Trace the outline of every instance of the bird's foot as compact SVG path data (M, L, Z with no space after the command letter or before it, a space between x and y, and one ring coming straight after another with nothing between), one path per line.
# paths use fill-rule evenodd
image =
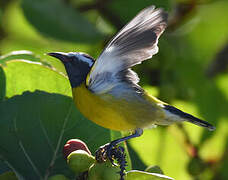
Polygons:
M117 152L121 150L117 150L120 148L115 144L114 145L111 141L111 143L108 143L102 146L96 151L96 155L95 156L97 161L100 162L105 162L108 158L112 164L112 165L116 166L118 165L114 163L115 157ZM122 153L124 153L124 149L123 148Z
M126 156L124 150L124 148L115 144L111 142L111 143L106 144L102 146L96 151L96 155L95 156L97 161L100 162L104 162L108 160L113 164L111 165L118 166L119 164L120 168L120 174L121 180L122 180L125 174L125 168L127 164L126 160ZM117 163L114 162L116 159Z

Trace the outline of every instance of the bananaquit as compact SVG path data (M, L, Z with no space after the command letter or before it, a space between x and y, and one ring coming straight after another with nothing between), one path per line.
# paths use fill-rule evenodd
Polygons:
M113 141L106 145L107 152L118 144L131 138L140 136L143 132L143 129L155 125L167 125L180 122L185 121L204 127L210 130L214 130L216 128L210 124L176 108L163 102L148 94L143 88L138 85L139 79L136 73L130 69L135 65L139 64L143 61L149 59L159 51L157 45L158 39L165 29L167 25L168 14L161 9L156 9L152 5L142 11L124 27L112 39L107 45L96 61L86 53L76 52L65 53L61 52L48 53L48 55L55 57L61 60L65 67L72 88L73 98L77 107L85 117L99 125L113 130L124 131L132 131L131 135Z

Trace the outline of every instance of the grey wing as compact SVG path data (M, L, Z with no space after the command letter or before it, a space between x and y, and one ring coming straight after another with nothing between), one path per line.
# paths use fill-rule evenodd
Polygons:
M158 39L167 26L167 20L168 14L161 9L157 9L153 6L144 9L121 30L108 44L97 60L94 64L89 74L88 74L86 83L89 89L98 94L105 93L111 91L117 87L121 87L121 85L129 85L134 87L139 90L141 89L138 84L139 80L137 74L130 69L133 66L140 63L145 60L150 58L159 51L157 45Z

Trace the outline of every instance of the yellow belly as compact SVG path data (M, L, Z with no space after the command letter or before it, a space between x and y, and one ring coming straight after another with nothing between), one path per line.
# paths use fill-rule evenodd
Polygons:
M93 93L86 88L84 84L83 84L78 87L72 89L74 101L77 107L85 117L99 125L106 128L114 130L133 130L137 128L143 128L147 126L152 125L155 121L160 115L152 105L148 105L148 103L142 103L135 101L127 101L123 99L116 99L112 96L108 94L97 95Z

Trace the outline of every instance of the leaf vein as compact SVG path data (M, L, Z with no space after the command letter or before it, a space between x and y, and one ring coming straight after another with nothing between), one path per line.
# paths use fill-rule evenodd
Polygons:
M53 156L51 161L47 169L44 179L46 180L48 177L50 172L51 166L52 168L54 164L56 159L57 159L58 155L58 153L60 146L65 130L66 125L69 119L70 115L72 111L72 108L73 104L71 101L70 107L68 111L64 120L62 128L60 132L60 136L59 136L56 148L55 148Z
M22 151L24 154L26 158L29 162L36 173L41 179L42 177L42 176L38 169L32 161L32 160L29 156L25 149L23 144L21 140L18 138L19 147L23 150ZM14 127L16 134L18 134L18 130L16 121L17 119L16 115L13 121Z
M41 129L46 139L48 144L54 152L54 148L52 143L51 142L50 137L49 139L48 134L46 130L47 129L45 129L40 117L40 114L39 117L39 121Z

